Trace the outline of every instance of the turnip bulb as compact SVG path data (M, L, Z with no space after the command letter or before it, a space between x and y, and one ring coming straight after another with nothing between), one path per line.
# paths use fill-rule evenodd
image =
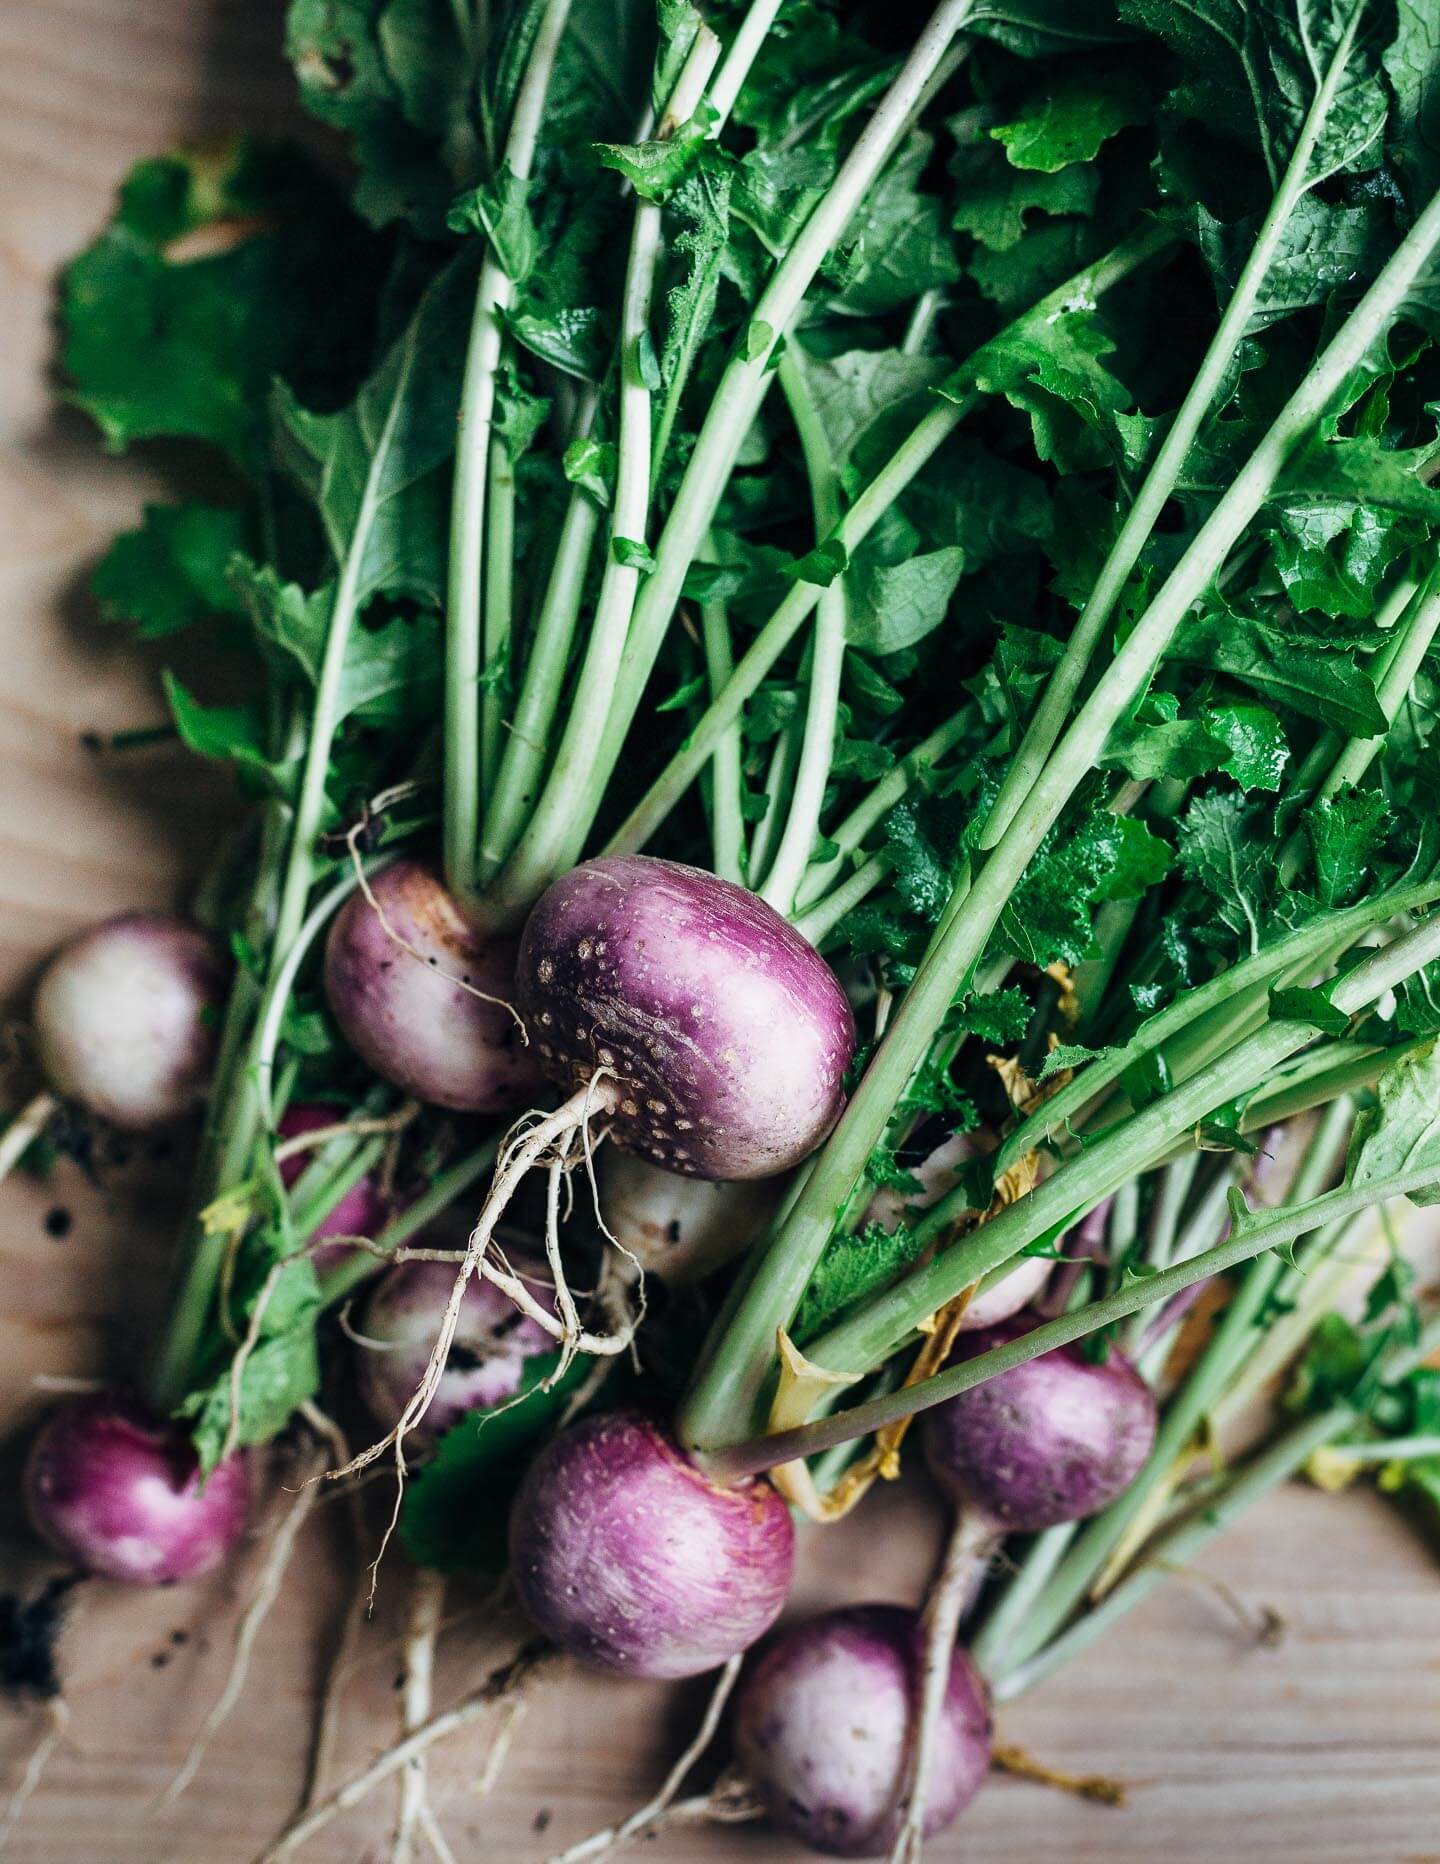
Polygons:
M1156 1406L1152 1392L1125 1357L1112 1349L1104 1360L1089 1360L1078 1345L1068 1345L1038 1356L949 1399L925 1414L925 1455L934 1480L952 1500L977 1510L1004 1531L1034 1532L1089 1516L1116 1499L1136 1477L1150 1452L1156 1431ZM968 1359L1024 1335L1035 1322L1015 1319L987 1332L967 1336L953 1358Z
M386 1273L371 1293L355 1331L357 1377L363 1400L378 1424L387 1430L394 1426L422 1381L455 1281L456 1267L445 1263L414 1261L397 1265ZM555 1340L488 1281L476 1276L467 1284L453 1341L434 1396L412 1434L421 1443L435 1440L469 1413L499 1405L521 1390L527 1359L555 1351ZM548 1291L544 1272L511 1251L506 1253L510 1265L543 1300Z
M349 1045L372 1070L416 1098L451 1110L484 1113L519 1112L535 1098L542 1085L535 1058L509 1005L515 994L515 941L476 932L437 876L420 862L401 859L371 881L370 896L354 894L338 914L327 938L323 980L329 1005Z
M888 1853L899 1833L907 1756L924 1655L925 1630L919 1614L899 1606L863 1606L829 1612L788 1630L762 1654L739 1688L735 1718L735 1759L747 1782L758 1792L775 1824L813 1850L838 1857L876 1857ZM955 1648L936 1729L933 1776L923 1829L928 1837L948 1826L969 1803L984 1779L990 1760L991 1724L983 1687L965 1652Z
M117 1128L148 1131L183 1117L204 1099L216 1047L216 1014L222 992L222 970L208 941L196 927L163 914L131 913L105 921L66 943L48 964L37 987L33 1008L34 1033L41 1067L54 1090Z
M670 1288L694 1283L745 1252L776 1211L785 1181L776 1179L721 1182L683 1177L657 1166L637 1154L617 1150L606 1157L600 1178L600 1198L605 1227L621 1249Z
M315 1228L309 1241L322 1245L311 1250L310 1261L319 1274L352 1254L341 1244L324 1242L326 1238L345 1237L375 1238L389 1215L377 1174L367 1173L348 1189ZM282 1143L333 1126L345 1117L339 1109L322 1103L304 1102L290 1104L278 1122L278 1134ZM314 1151L302 1151L283 1158L278 1167L283 1185L289 1190L299 1181L315 1157Z
M244 1454L225 1458L202 1482L194 1449L182 1430L150 1415L140 1406L110 1393L70 1399L45 1419L31 1448L24 1477L26 1505L32 1525L45 1542L88 1573L136 1585L159 1585L195 1578L217 1567L231 1554L245 1531L251 1497Z
M694 868L642 856L590 860L553 884L537 903L524 929L517 973L519 1005L545 1073L569 1093L593 1081L615 1142L678 1174L721 1180L764 1178L794 1167L821 1142L839 1115L856 1038L851 1010L837 980L817 951L766 904L745 889Z
M679 1678L705 1673L747 1648L773 1624L785 1602L794 1569L794 1533L788 1507L767 1483L718 1488L685 1458L668 1434L638 1411L619 1411L586 1418L554 1439L533 1462L514 1504L510 1525L511 1572L523 1606L540 1630L571 1655L601 1669L649 1678Z
M931 1151L920 1164L910 1169L921 1190L907 1195L897 1188L883 1187L875 1192L866 1211L866 1221L877 1223L890 1234L909 1212L930 1209L960 1183L964 1167L973 1159L994 1149L995 1140L987 1133L970 1132L952 1135ZM1053 1264L1046 1258L1023 1256L1010 1265L1007 1273L990 1287L982 1287L972 1296L959 1321L959 1331L964 1334L995 1326L1025 1308L1039 1294L1050 1274Z

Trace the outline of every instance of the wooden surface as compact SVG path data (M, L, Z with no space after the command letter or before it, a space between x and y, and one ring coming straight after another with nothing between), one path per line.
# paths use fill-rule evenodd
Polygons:
M54 410L46 378L53 269L96 228L123 166L175 137L292 123L277 7L268 0L9 0L0 11L0 289L6 459L0 486L0 765L0 997L19 1008L35 962L65 932L117 907L179 902L187 872L225 817L226 796L164 750L96 760L79 736L159 719L153 671L96 624L83 590L86 569L109 534L166 484L156 462L104 460L82 420ZM1216 1551L1205 1573L1250 1607L1273 1606L1287 1626L1279 1649L1257 1649L1214 1586L1178 1582L1156 1596L1101 1649L1002 1717L1002 1734L1057 1767L1117 1775L1132 1786L1130 1809L1110 1812L1007 1778L992 1780L962 1825L929 1850L933 1859L1412 1859L1440 1857L1440 1578L1430 1553L1375 1499L1292 1489L1254 1512ZM343 1510L324 1508L310 1527L238 1714L179 1809L151 1811L224 1676L236 1605L264 1552L258 1543L237 1571L209 1585L146 1595L89 1587L64 1647L74 1723L10 1849L17 1864L232 1864L252 1857L294 1808L315 1686L349 1579ZM141 1151L94 1190L67 1169L47 1187L11 1183L0 1202L0 1581L23 1586L46 1571L14 1518L17 1448L54 1375L119 1372L147 1320L176 1212L175 1165ZM471 1730L435 1760L440 1816L462 1859L537 1860L646 1798L694 1721L698 1692L570 1679L540 1688L497 1790L482 1803L472 1790L488 1736ZM805 1533L795 1607L918 1594L939 1526L921 1493L872 1498L845 1527ZM346 1691L339 1773L360 1765L391 1738L403 1569L394 1564ZM463 1693L509 1648L515 1627L457 1586L439 1675L441 1700ZM386 1856L393 1792L384 1788L301 1855L336 1864ZM792 1847L754 1829L668 1833L648 1854L669 1859L782 1859ZM35 1724L0 1707L0 1778L13 1782ZM63 1241L46 1234L44 1216L62 1206L75 1220Z

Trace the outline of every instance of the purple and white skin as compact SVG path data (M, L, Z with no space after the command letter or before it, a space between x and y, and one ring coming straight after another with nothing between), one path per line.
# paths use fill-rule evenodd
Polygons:
M538 1628L571 1656L601 1670L647 1678L676 1679L711 1671L750 1646L773 1625L787 1597L794 1567L794 1531L788 1507L763 1480L732 1488L716 1487L687 1460L666 1432L637 1411L623 1410L585 1418L555 1438L532 1463L513 1507L510 1524L511 1573L523 1606Z
M844 1105L844 1075L856 1047L852 1012L839 983L819 953L770 907L745 889L696 868L633 854L587 861L553 884L534 907L523 933L517 972L520 1009L547 1077L574 1094L595 1079L596 1105L605 1109L614 1143L680 1175L726 1181L768 1178L794 1167L826 1137Z
M159 913L130 913L103 922L66 943L46 966L35 992L32 1019L40 1064L52 1089L113 1126L129 1131L150 1131L181 1119L204 1100L217 1047L213 1017L223 994L224 973L206 936L186 922Z
M386 1430L395 1425L423 1378L455 1283L455 1267L442 1262L412 1261L396 1265L374 1286L354 1334L356 1372L361 1395L376 1422ZM554 1351L556 1341L489 1282L476 1278L467 1284L453 1341L432 1400L410 1434L422 1444L432 1443L467 1415L504 1403L521 1389L527 1359ZM511 1251L510 1263L543 1300L550 1293L542 1271Z
M657 1276L667 1287L677 1288L697 1282L744 1253L775 1215L784 1189L785 1179L748 1180L728 1183L683 1177L653 1164L637 1154L616 1149L605 1157L600 1183L601 1210L608 1233L645 1274Z
M884 1856L900 1836L911 1724L924 1655L925 1635L921 1616L900 1606L873 1605L830 1611L784 1633L763 1653L739 1688L735 1721L735 1757L741 1772L763 1801L774 1824L809 1848L826 1855L856 1858ZM991 1722L983 1685L962 1648L951 1652L935 1733L933 1784L922 1827L928 1837L949 1826L971 1801L985 1777L990 1762Z
M202 1483L194 1449L182 1431L113 1393L68 1399L44 1421L29 1453L24 1478L26 1509L35 1531L49 1545L88 1573L137 1586L158 1586L197 1578L223 1564L245 1534L250 1504L250 1482L243 1452L224 1459Z
M1132 1483L1150 1453L1156 1430L1156 1400L1129 1360L1113 1349L1104 1361L1093 1362L1072 1344L1025 1362L935 1407L923 1420L926 1461L936 1483L954 1503L986 1516L1000 1532L1036 1532L1093 1514L1113 1501ZM1037 1322L1017 1318L967 1338L951 1359L966 1360L1024 1335Z
M326 1238L357 1237L373 1239L388 1219L389 1209L376 1174L369 1172L348 1189L312 1233L310 1260L317 1273L323 1273L355 1253L342 1243L326 1242ZM289 1104L278 1123L278 1136L283 1142L331 1127L345 1117L338 1109L315 1101ZM292 1188L308 1167L314 1155L309 1151L292 1154L279 1162L279 1174L286 1189Z
M864 1221L877 1223L890 1234L907 1214L930 1208L957 1186L968 1162L994 1148L994 1138L976 1132L950 1135L910 1172L922 1189L908 1198L894 1187L884 1187L873 1193ZM1048 1259L1020 1256L1001 1280L976 1290L959 1321L959 1333L970 1333L991 1327L1015 1315L1039 1295L1053 1267Z
M371 882L374 904L361 893L353 895L338 914L327 938L323 982L329 1006L352 1049L374 1072L419 1100L455 1111L482 1113L519 1112L533 1100L543 1084L533 1054L509 1005L515 994L515 941L477 932L433 871L419 862L401 859Z

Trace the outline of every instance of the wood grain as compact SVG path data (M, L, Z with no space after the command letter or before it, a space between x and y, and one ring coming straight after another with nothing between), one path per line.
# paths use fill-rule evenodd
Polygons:
M160 715L153 670L98 625L83 592L86 570L110 533L167 483L158 459L106 460L81 420L56 409L47 377L54 268L98 226L123 166L169 141L231 126L295 127L273 0L11 0L0 12L0 239L5 341L0 350L6 453L0 484L0 761L0 994L18 1006L36 961L62 934L111 909L177 901L228 813L226 792L163 750L98 759L80 747L80 733L154 722ZM1256 1649L1217 1592L1198 1579L1163 1590L1086 1663L1003 1716L1003 1735L1057 1767L1118 1775L1134 1788L1129 1811L1111 1812L1004 1778L991 1783L959 1830L931 1848L935 1860L1217 1859L1396 1860L1440 1857L1440 1587L1430 1553L1376 1500L1293 1489L1257 1510L1221 1544L1206 1572L1251 1606L1272 1605L1287 1625L1279 1649ZM349 1581L343 1510L318 1510L230 1732L178 1809L150 1810L224 1676L236 1607L265 1547L212 1585L141 1595L88 1587L65 1645L74 1724L10 1850L17 1864L242 1864L291 1813L302 1774L315 1681ZM39 1377L118 1371L146 1325L179 1202L175 1166L141 1151L97 1189L64 1170L46 1187L12 1182L0 1202L0 1566L5 1586L27 1585L47 1568L14 1519L18 1444L42 1400ZM482 1804L472 1790L487 1738L472 1731L434 1759L440 1815L462 1858L536 1860L639 1803L687 1736L700 1694L570 1677L540 1688L498 1790ZM940 1525L919 1488L904 1483L836 1530L806 1532L795 1606L917 1595ZM340 1769L348 1773L385 1745L397 1723L395 1638L404 1586L397 1562L346 1688ZM515 1626L457 1586L439 1672L441 1700L463 1693L509 1648ZM386 1788L302 1854L332 1864L385 1857L394 1793ZM667 1859L783 1859L786 1843L745 1828L668 1834L649 1854ZM0 1770L12 1780L34 1727L11 1709L0 1710ZM45 1233L45 1213L63 1205L75 1221L63 1242Z

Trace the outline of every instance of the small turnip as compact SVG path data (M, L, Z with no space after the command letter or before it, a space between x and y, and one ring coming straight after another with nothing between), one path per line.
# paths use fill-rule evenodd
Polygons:
M222 970L208 941L197 928L164 914L132 913L105 921L66 943L48 963L36 990L32 1020L41 1067L54 1090L117 1128L145 1132L179 1119L197 1107L207 1089L216 1047L215 1017L222 991Z
M182 1431L123 1398L103 1393L67 1400L44 1421L30 1451L24 1478L27 1511L37 1533L54 1549L88 1573L136 1585L158 1585L196 1578L223 1563L244 1534L251 1497L244 1454L227 1457L202 1482L194 1449Z
M649 1678L680 1678L707 1672L747 1648L772 1625L785 1603L794 1567L794 1534L789 1509L764 1481L728 1489L711 1484L658 1425L633 1410L585 1418L552 1441L533 1462L511 1512L511 1572L523 1605L537 1626L569 1654L600 1669Z
M401 859L372 881L369 896L358 892L345 903L329 932L324 959L325 992L332 1011L351 1048L378 1074L416 1098L451 1110L484 1113L515 1112L533 1100L542 1084L533 1053L508 1005L515 995L515 941L475 931L438 877L420 862Z
M755 1180L726 1183L678 1176L633 1153L616 1150L607 1157L601 1177L601 1207L606 1227L617 1243L639 1263L642 1270L674 1288L698 1281L744 1252L777 1210L783 1181Z
M919 1695L925 1640L921 1616L902 1607L875 1605L832 1611L792 1628L764 1651L739 1688L735 1720L735 1757L743 1776L762 1798L774 1824L815 1851L838 1857L883 1857L899 1835L914 1707ZM928 1836L941 1831L965 1809L982 1783L990 1761L991 1723L983 1688L963 1649L952 1653L936 1726L933 1778L923 1827Z

